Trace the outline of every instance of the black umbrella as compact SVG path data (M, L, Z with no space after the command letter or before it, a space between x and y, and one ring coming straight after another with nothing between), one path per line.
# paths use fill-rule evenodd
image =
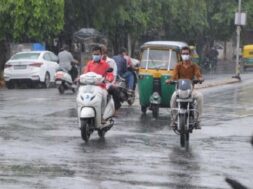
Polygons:
M103 36L100 32L93 28L83 28L73 34L73 38L76 40L81 40L81 41L90 39L95 38L102 38Z

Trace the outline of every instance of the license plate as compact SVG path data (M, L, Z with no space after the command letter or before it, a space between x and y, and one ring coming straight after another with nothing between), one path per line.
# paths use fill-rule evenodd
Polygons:
M55 84L59 85L63 82L59 80L55 82L57 83Z
M26 69L27 66L25 65L14 65L14 69Z

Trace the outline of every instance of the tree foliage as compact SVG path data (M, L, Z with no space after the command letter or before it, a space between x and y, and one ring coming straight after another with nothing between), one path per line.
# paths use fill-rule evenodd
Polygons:
M4 39L27 42L32 41L44 41L51 38L55 36L62 30L64 22L63 23L64 13L64 0L10 0L1 0L0 17L1 26L0 29L0 38Z
M158 39L171 40L176 40L193 41L201 46L205 43L211 43L215 40L220 40L224 41L230 39L235 32L234 19L234 14L237 9L237 1L226 0L222 1L218 0L160 0L156 1L150 0L130 0L126 1L114 0L102 1L104 0L65 0L65 29L65 37L82 27L93 27L99 30L105 34L113 44L114 50L121 46L126 46L130 39L133 47L138 41L143 42L147 40L154 40ZM253 4L251 0L243 0L243 7L248 13L248 27L253 27L252 14Z
M74 32L84 27L94 27L107 36L113 47L116 51L121 46L126 46L131 42L131 48L143 42L149 40L177 40L192 41L201 46L205 43L211 43L215 40L220 40L225 41L231 38L235 32L234 19L234 13L237 11L238 1L224 0L159 0L129 0L127 1L113 0L20 0L0 0L1 4L0 9L0 20L1 24L0 31L0 38L6 38L10 40L22 41L35 40L44 40L53 37L61 31L61 39L65 41L70 41ZM243 0L242 10L247 12L247 25L244 29L249 29L253 27L253 0Z

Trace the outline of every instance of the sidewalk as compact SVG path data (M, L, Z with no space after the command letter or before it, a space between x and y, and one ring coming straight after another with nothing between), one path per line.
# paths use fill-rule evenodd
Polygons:
M212 87L230 84L241 82L238 79L234 78L231 77L235 75L235 71L236 65L235 60L219 60L217 65L217 69L215 71L211 71L208 73L206 73L204 72L203 76L205 80L202 84L198 84L194 87L198 89ZM253 78L249 76L253 76L253 72L251 75L250 72L248 73L244 73L240 74L241 76L242 81L247 78Z
M206 80L201 84L197 84L193 87L197 89L207 88L219 86L224 85L236 83L240 82L241 81L235 78L232 78L232 75L231 77L230 75L231 78L228 77L223 78L219 78Z

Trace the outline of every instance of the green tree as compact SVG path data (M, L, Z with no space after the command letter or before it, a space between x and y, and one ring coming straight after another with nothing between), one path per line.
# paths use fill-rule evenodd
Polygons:
M44 41L51 38L55 36L62 30L64 22L64 0L10 0L1 0L0 17L1 26L0 29L0 38L2 39L13 40L21 42Z
M4 63L8 57L8 42L45 42L50 43L55 36L62 30L64 22L64 0L6 0L0 0L0 49L2 53L0 57L0 69L4 69L3 68Z

